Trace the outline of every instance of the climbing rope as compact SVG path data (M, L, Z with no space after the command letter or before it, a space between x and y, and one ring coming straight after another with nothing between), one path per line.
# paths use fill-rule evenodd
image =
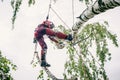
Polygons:
M31 65L33 63L36 55L37 52L38 54L37 49L37 45L38 43L36 41L35 45L35 49L32 61L31 60Z
M47 21L49 18L50 10L52 10L55 14L63 23L69 30L70 28L69 27L64 21L57 13L51 6L52 0L50 0L48 11L46 19Z
M72 0L72 10L73 22L73 28L74 26L74 0ZM73 39L72 44L75 43L76 39L76 32L71 33L73 34ZM73 47L74 47L74 46L73 45Z
M48 11L46 19L47 21L49 19L49 15L51 7L51 5L52 1L50 0Z
M70 28L64 21L57 13L51 6L51 9L56 15L63 23L69 30Z
M74 25L74 0L72 0L72 9L73 21L73 27Z

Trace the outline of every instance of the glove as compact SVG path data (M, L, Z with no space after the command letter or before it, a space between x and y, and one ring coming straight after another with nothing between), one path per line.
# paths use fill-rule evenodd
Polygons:
M35 37L33 40L33 43L37 43L37 41Z
M72 41L73 39L72 35L70 34L68 35L67 36L67 40Z
M65 46L66 45L62 42L60 42L56 44L58 49L63 49Z

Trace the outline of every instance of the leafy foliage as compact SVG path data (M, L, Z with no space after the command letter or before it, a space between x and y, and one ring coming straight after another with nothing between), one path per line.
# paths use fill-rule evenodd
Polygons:
M13 27L11 28L14 28L14 24L17 16L17 14L19 11L20 7L22 3L22 0L12 0L10 1L11 5L11 6L13 10L12 23ZM28 3L30 7L32 3L34 5L35 4L35 0L28 0ZM0 0L3 2L5 0Z
M28 3L30 7L32 3L34 5L35 4L35 0L29 0Z
M104 68L104 65L106 61L111 59L111 53L109 52L108 45L110 39L117 48L118 46L117 41L116 37L118 37L114 34L113 34L106 29L108 28L105 28L109 25L97 23L92 23L94 24L88 24L84 27L82 31L76 34L76 38L77 37L75 41L81 40L81 42L80 42L75 46L70 46L69 44L67 48L68 50L67 54L69 55L69 60L66 62L65 67L65 74L64 72L65 77L68 76L73 77L77 77L81 80L108 80L108 78ZM84 38L88 37L87 38L87 39Z
M12 76L11 76L10 72L11 68L12 70L16 70L16 67L18 66L15 65L9 60L5 57L2 56L1 51L0 53L0 80L13 80Z
M11 5L13 9L13 13L12 20L13 27L14 29L14 25L16 18L18 10L19 11L21 3L22 3L22 0L11 0Z

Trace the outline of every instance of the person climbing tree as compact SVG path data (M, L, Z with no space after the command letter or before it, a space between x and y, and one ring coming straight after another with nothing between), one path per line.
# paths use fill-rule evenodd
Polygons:
M38 40L38 42L41 47L41 66L44 67L50 67L50 64L47 63L46 60L47 46L44 40L44 37L42 36L47 35L48 37L48 38L58 44L62 44L60 43L55 39L53 38L56 37L60 39L64 39L70 41L72 41L73 38L71 34L69 34L67 35L61 32L56 32L52 30L55 26L54 26L53 22L46 20L47 21L43 21L41 25L40 23L36 29L35 28L34 35L34 42L35 44Z

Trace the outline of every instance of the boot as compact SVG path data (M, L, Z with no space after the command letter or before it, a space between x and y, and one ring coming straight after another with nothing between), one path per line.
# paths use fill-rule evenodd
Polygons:
M49 65L45 60L42 60L41 63L41 67L50 67L50 63Z
M46 54L45 53L41 55L41 66L44 67L50 67L50 63L49 65L46 61Z

